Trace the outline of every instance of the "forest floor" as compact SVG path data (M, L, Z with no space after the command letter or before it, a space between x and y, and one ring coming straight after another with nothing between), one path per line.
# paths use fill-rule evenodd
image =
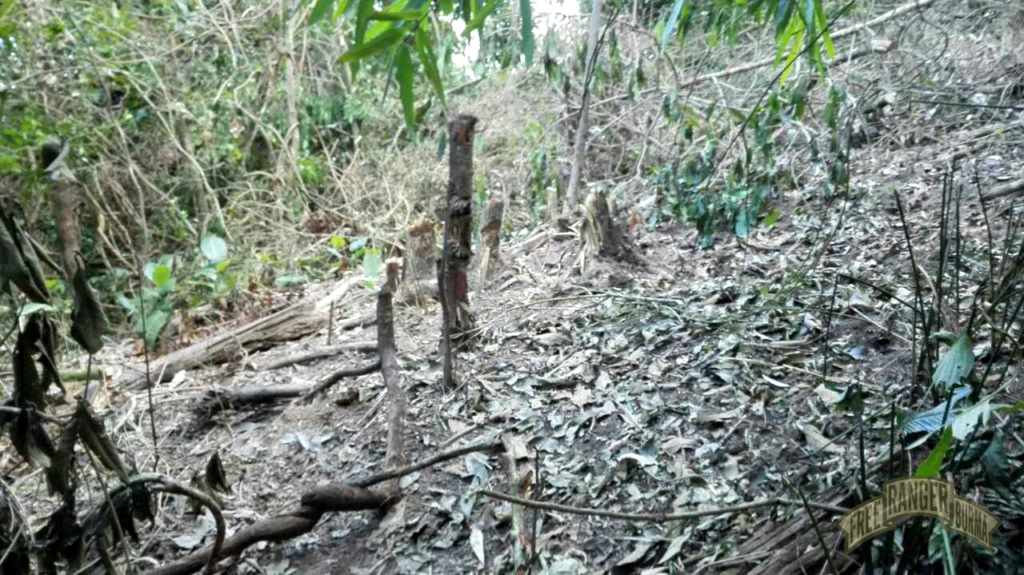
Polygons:
M1002 238L1022 214L1017 193L980 203L978 194L1024 177L1024 117L1020 111L938 107L873 119L870 143L850 151L850 189L825 198L823 167L797 176L798 189L780 189L772 202L783 216L771 228L756 227L745 240L721 231L711 249L699 249L697 233L683 222L633 226L629 232L647 265L599 262L584 276L575 271L576 238L559 238L523 253L529 229L510 229L502 236L503 268L487 285L473 284L471 306L481 332L471 348L456 354L457 391L440 389L440 308L397 305L395 317L399 366L407 400L405 455L411 463L460 445L494 441L503 433L525 449L520 469L539 469L542 501L626 513L667 513L717 508L781 496L814 501L825 492L854 492L860 457L856 415L839 409L845 391L860 383L870 414L895 401L900 408L920 413L935 407L928 382L913 370L920 344L907 303L916 301L912 260L934 281L938 271L943 184L954 154L962 153L952 189L961 194L949 233L960 232L946 270L955 280L954 322L966 327L973 298L989 284L991 264L1008 261ZM93 403L97 411L111 410L107 428L141 471L157 470L185 482L201 471L213 452L218 452L234 493L222 497L229 533L294 507L305 490L383 470L388 400L380 372L344 381L309 404L284 403L262 409L227 411L211 416L198 409L207 390L293 383L315 384L337 370L370 364L375 354L356 351L273 371L260 366L327 345L326 330L225 364L187 371L152 389L157 449L153 449L147 391L106 384ZM312 532L290 540L254 545L224 572L282 575L513 572L517 535L512 531L511 505L479 494L480 489L514 492L498 454L474 453L402 478L403 499L387 512L329 513ZM667 524L548 511L538 514L534 573L563 574L606 572L744 573L752 566L714 567L754 535L806 510L785 504ZM163 497L155 521L140 528L140 569L171 562L212 542L215 527L209 515L194 516L182 498ZM106 347L96 361L115 368L114 378L143 368L133 342ZM362 286L334 312L337 320L374 313L375 290ZM864 455L873 460L889 451L888 422L875 421L865 433ZM1024 420L994 413L992 424L1004 429L1011 454L1024 451ZM980 365L991 352L995 336L987 321L975 326L974 353ZM1007 386L992 401L1009 405L1024 398L1020 374L1013 370ZM377 340L371 326L333 332L333 343ZM934 441L913 447L902 461L904 476L926 456ZM956 37L949 54L988 50L966 33ZM303 293L266 294L267 299L311 297L335 286L307 285ZM510 204L508 222L529 220L530 205ZM1024 106L1024 74L1017 72L1016 88L1000 82ZM249 314L217 327L218 333L255 319ZM646 223L653 208L625 205ZM336 401L345 390L355 390L359 400L341 405ZM13 474L23 487L37 485L23 480L32 471L22 466ZM971 62L963 60L955 73L969 77ZM935 295L927 284L921 290L929 308ZM32 517L43 518L53 510L39 508Z
M447 394L439 388L439 307L397 306L396 323L400 368L408 400L406 447L409 462L454 447L513 433L544 480L541 499L561 504L630 513L698 510L796 494L784 479L813 499L821 491L846 485L852 495L859 453L854 416L836 408L842 390L858 382L868 394L869 413L896 397L907 410L933 408L929 394L910 394L914 387L911 315L896 299L914 300L907 242L892 190L900 192L916 262L934 278L937 269L942 182L948 156L969 133L952 132L945 141L890 148L885 155L853 155L851 192L825 201L811 190L786 190L777 201L784 216L771 230L759 229L743 241L723 232L712 249L698 250L696 232L680 225L630 231L646 260L646 268L603 261L585 278L574 272L575 239L549 242L524 255L518 248L526 232L507 235L503 271L486 286L474 285L472 308L482 332L472 348L456 355L456 374L463 387ZM372 354L356 352L269 372L258 366L326 345L326 331L229 364L190 371L153 390L161 471L184 480L199 471L217 449L235 493L225 498L229 532L293 506L304 489L381 470L387 430L386 392L379 372L343 382L310 404L225 412L211 418L193 410L207 388L317 382L335 370L373 362ZM508 504L477 495L478 488L509 489L499 457L478 452L403 478L403 500L386 515L366 512L329 514L309 535L249 549L229 573L324 574L510 572L515 544ZM555 512L541 513L537 529L538 573L580 573L660 565L665 573L673 562L687 573L727 556L753 533L804 509L779 506L664 525ZM971 174L959 173L965 185L959 213L962 251L959 320L965 322L973 294L987 281L989 235ZM165 500L154 529L145 531L141 554L163 563L211 542L212 519L192 516L182 502ZM116 413L115 433L138 452L139 468L153 465L145 392L110 389L103 396ZM996 142L973 154L984 189L1022 174L1024 148ZM985 204L997 238L1015 212L1016 196ZM373 313L374 291L361 287L358 296L336 311L338 319ZM865 453L874 458L890 449L886 424L876 423L866 436ZM375 326L333 333L333 342L376 340ZM345 387L357 390L359 402L338 407L333 395ZM1019 418L1001 422L1018 442L1022 425ZM842 273L884 288L887 294L839 277ZM997 399L1009 403L1024 395L1019 385ZM928 444L911 451L915 465L928 453ZM109 351L108 364L130 354L123 348ZM974 344L979 356L990 343L983 333Z

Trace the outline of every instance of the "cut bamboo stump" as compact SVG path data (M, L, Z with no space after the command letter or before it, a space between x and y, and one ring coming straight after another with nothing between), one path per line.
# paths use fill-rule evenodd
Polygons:
M504 208L504 201L493 199L488 202L484 216L481 222L481 243L482 247L479 271L479 280L481 285L485 285L488 280L492 278L495 273L500 270L501 263L500 250L500 237Z
M581 271L585 273L589 261L595 257L618 260L638 265L645 265L637 249L624 231L625 226L616 221L614 204L608 200L603 192L595 191L590 193L587 199L584 219L581 231L583 241L577 262Z
M428 300L438 298L438 290L436 268L437 255L435 226L435 222L426 218L416 221L409 229L409 238L403 264L402 282L398 294L399 301L408 304L414 304L421 307L425 306Z

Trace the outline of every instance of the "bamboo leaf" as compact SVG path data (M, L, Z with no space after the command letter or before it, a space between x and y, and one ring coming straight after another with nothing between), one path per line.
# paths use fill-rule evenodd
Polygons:
M441 101L443 106L447 107L446 99L441 78L429 37L424 27L420 26L416 31L414 41L414 45L427 78L436 94Z
M410 137L415 137L415 129L416 125L413 86L413 75L412 60L407 46L403 44L399 47L397 55L397 78L399 86L399 94L405 119Z
M535 50L535 41L533 33L533 26L531 0L520 0L521 24L522 50L525 57L526 68L531 68Z
M386 12L375 11L369 16L369 20L384 21L403 21L407 20L412 21L422 19L425 13L422 11L408 11Z
M930 453L926 459L917 469L914 475L916 477L931 477L937 475L941 469L944 458L952 442L953 435L953 431L951 427L946 427L937 445Z
M475 13L463 32L463 37L468 38L472 32L482 26L486 19L497 7L500 4L501 0L488 0L483 9Z
M373 55L391 48L403 38L405 31L400 29L389 29L369 42L355 47L339 57L339 63L354 63Z
M680 14L685 4L686 0L677 0L673 6L666 24L662 32L661 39L661 51L664 52L667 48L669 41L675 34L679 21Z
M316 23L325 18L328 13L331 12L334 4L334 0L317 0L316 4L311 12L308 23L311 25Z

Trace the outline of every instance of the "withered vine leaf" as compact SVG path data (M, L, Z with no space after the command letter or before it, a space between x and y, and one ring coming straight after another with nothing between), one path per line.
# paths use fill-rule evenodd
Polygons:
M97 419L85 402L79 398L75 416L80 425L79 432L83 442L86 446L108 470L114 471L123 482L128 483L129 475L115 447L107 434L101 421Z
M53 444L42 425L34 406L30 405L21 408L12 436L15 448L19 454L29 462L44 468L49 468L56 453Z
M85 266L81 265L76 273L73 281L74 289L74 308L72 314L72 324L70 332L73 339L90 354L96 354L103 346L101 336L107 328L107 319L102 307L85 274Z

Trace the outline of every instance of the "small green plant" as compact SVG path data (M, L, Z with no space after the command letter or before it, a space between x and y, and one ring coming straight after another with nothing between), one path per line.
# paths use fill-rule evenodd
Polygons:
M163 256L159 261L147 263L143 270L143 275L153 285L141 287L141 296L128 296L118 293L117 302L135 318L135 333L142 338L150 349L155 347L174 313L175 308L173 296L177 283L173 276L174 256Z

